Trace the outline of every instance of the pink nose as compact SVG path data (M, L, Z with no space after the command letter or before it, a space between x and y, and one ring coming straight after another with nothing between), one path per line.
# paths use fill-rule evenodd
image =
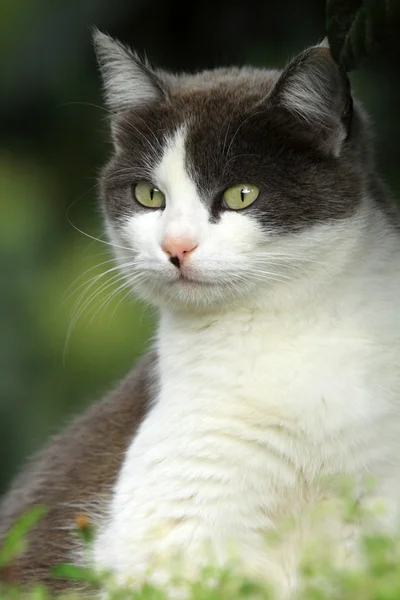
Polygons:
M187 257L189 253L193 251L197 247L197 243L192 239L184 237L179 237L167 236L163 241L161 246L164 251L169 257L170 262L176 266L179 267Z

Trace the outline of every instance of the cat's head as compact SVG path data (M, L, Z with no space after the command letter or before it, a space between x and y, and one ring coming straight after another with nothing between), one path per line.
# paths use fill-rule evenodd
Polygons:
M115 153L102 174L101 186L107 229L122 269L139 295L158 305L211 309L282 291L294 281L305 281L313 271L326 272L333 253L350 242L357 228L365 196L368 143L364 138L364 125L358 111L354 111L347 78L336 66L327 47L322 45L311 48L294 59L284 71L243 68L218 69L191 75L176 75L152 69L124 46L97 31L95 42L103 79L107 104L112 114L111 120Z

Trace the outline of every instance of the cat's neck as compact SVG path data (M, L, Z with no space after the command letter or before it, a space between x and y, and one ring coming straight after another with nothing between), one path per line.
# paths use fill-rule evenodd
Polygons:
M230 343L236 352L240 347L241 340L257 345L262 337L264 350L269 344L290 342L294 337L305 335L314 330L330 332L352 319L359 327L379 331L379 336L392 335L390 319L385 317L394 310L392 298L400 283L400 248L398 238L379 219L376 213L373 219L360 220L352 235L341 240L328 263L315 263L315 267L303 276L266 288L238 303L208 312L161 309L156 348L166 372L172 373L185 364L192 365L195 358L213 360L213 349L223 341L228 350ZM379 315L376 310L377 306L381 309Z

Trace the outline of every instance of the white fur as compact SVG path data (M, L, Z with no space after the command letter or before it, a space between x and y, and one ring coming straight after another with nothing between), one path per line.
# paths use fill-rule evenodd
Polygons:
M269 579L287 591L295 587L297 562L303 542L312 534L311 510L330 499L329 490L319 479L324 475L355 475L361 498L363 475L370 474L377 478L377 491L397 505L400 499L400 312L397 305L400 280L400 247L398 237L390 233L367 199L357 214L345 222L316 226L301 233L277 237L263 233L255 220L244 214L226 213L218 223L209 223L208 212L184 166L184 132L182 128L170 143L154 174L154 182L166 195L166 209L130 216L121 231L112 231L117 244L132 247L140 293L162 305L156 345L159 356L160 387L156 401L127 452L114 492L107 519L94 543L94 561L98 567L111 569L119 582L139 583L149 568L155 568L150 578L159 583L167 582L171 571L168 559L181 550L187 561L181 573L191 577L204 561L214 558L222 565L234 554L243 569ZM196 235L198 246L187 263L186 274L198 282L192 287L178 281L178 273L159 246L169 232ZM286 517L293 517L294 528L282 547L269 546L263 537ZM333 528L339 547L348 530L338 521ZM119 248L120 259L125 261L129 252Z
M101 68L107 104L114 112L130 108L134 108L150 102L159 99L160 93L137 58L128 48L97 30L94 35L94 42L99 63Z
M282 95L283 104L288 108L311 123L322 123L331 116L331 93L329 89L329 82L326 74L324 70L315 65L314 66L298 70L295 74L291 75L287 86Z

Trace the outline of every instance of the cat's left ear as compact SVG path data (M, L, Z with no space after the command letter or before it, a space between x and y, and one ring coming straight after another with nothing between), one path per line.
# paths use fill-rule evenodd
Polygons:
M327 43L323 41L321 45L310 48L292 60L283 72L269 97L270 101L280 114L282 123L284 120L294 136L297 133L318 146L321 151L339 157L344 143L350 131L353 106L348 76L338 66L333 60Z
M166 96L166 92L160 79L147 64L142 61L127 47L96 29L93 35L94 45L102 76L106 102L109 108L116 113L126 109L138 107L159 101Z

